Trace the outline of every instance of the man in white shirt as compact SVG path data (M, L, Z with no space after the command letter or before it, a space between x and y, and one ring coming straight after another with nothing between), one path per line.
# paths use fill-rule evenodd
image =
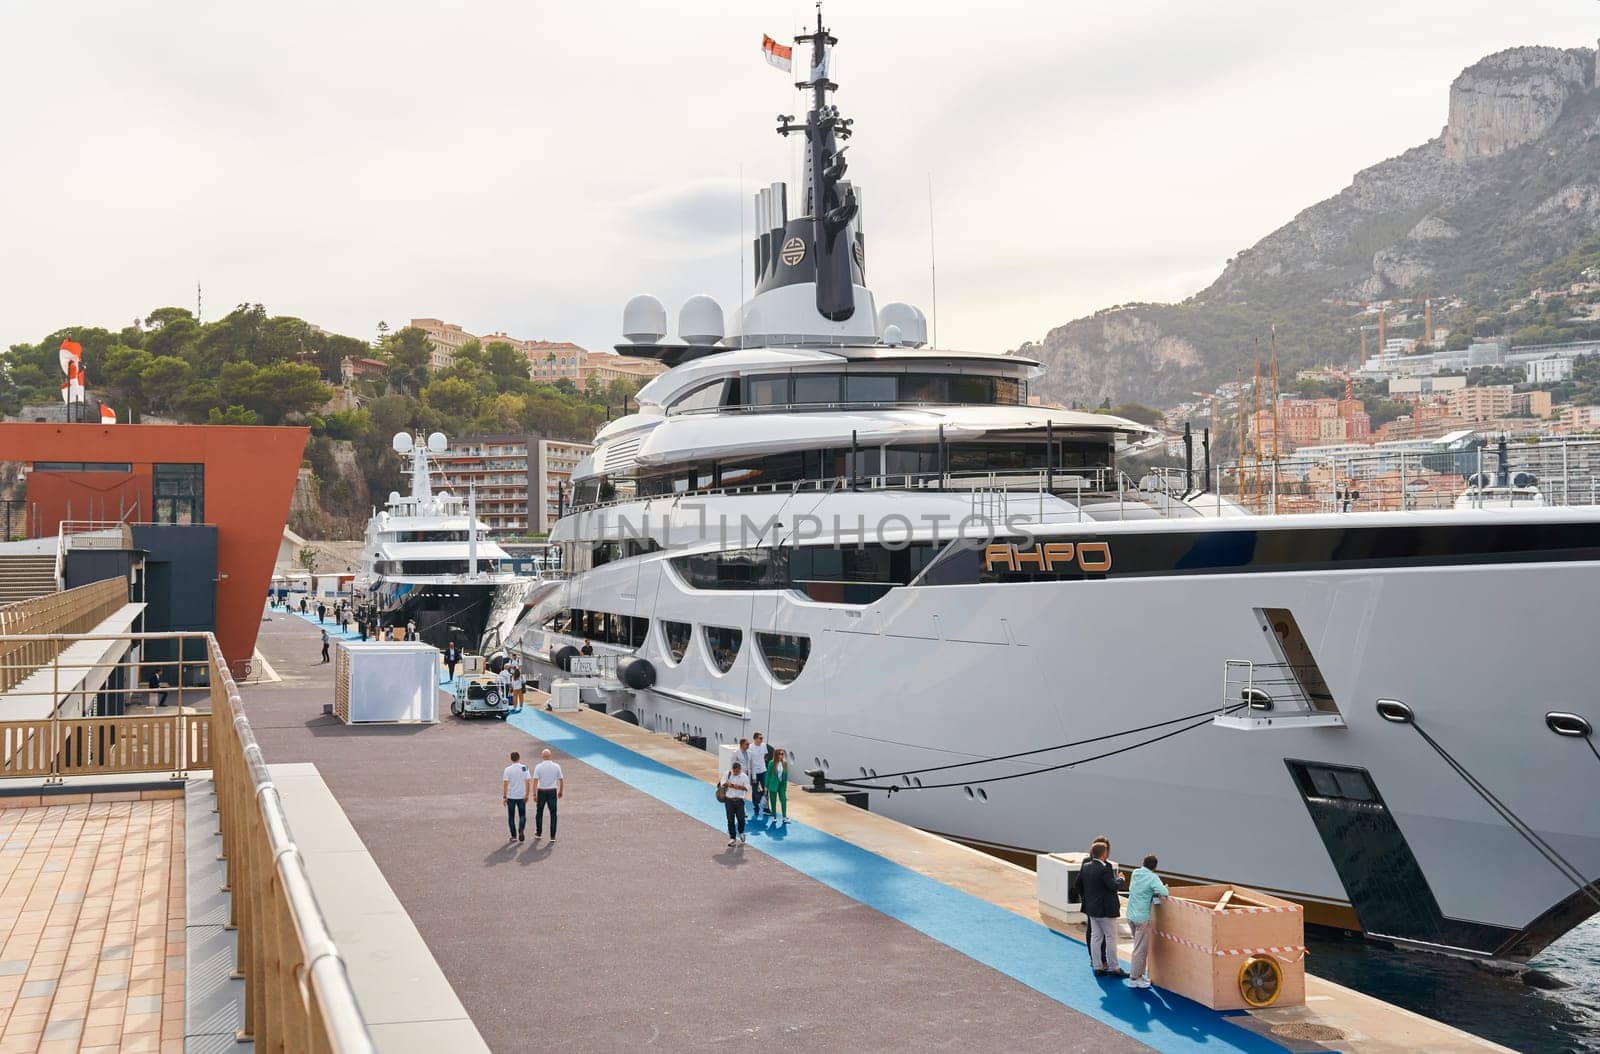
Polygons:
M556 840L557 822L557 802L564 794L564 777L560 765L552 760L552 751L546 747L541 753L541 761L533 768L533 778L537 785L537 797L535 811L535 840L542 836L543 817L547 805L550 813L550 844Z
M753 811L753 818L759 819L762 814L765 792L765 778L767 746L762 732L756 731L748 752L749 760L745 770L750 778L751 786L751 800Z
M496 675L496 679L502 704L509 707L514 705L512 694L512 678L509 664L502 666Z
M511 764L506 767L503 773L502 790L503 803L507 810L507 820L510 831L510 841L525 841L528 790L532 775L527 766L520 762L520 752L513 751L510 755Z

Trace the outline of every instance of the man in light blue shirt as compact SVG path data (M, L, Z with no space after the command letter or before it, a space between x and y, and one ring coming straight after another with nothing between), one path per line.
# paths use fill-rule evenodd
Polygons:
M1171 894L1155 872L1159 862L1153 854L1143 858L1142 866L1134 871L1130 879L1126 917L1133 934L1132 968L1128 986L1136 988L1151 988L1146 965L1150 944L1152 921L1152 904Z

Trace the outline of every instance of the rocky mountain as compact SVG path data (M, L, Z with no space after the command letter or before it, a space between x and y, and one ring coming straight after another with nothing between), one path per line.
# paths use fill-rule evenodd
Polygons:
M1359 351L1354 302L1418 296L1457 297L1470 304L1493 303L1537 271L1600 234L1600 101L1594 50L1520 46L1489 56L1463 71L1450 87L1447 124L1436 138L1358 173L1344 191L1309 208L1230 261L1213 284L1181 304L1124 304L1052 329L1043 340L1017 350L1044 359L1051 369L1040 387L1048 399L1093 405L1105 398L1167 404L1248 370L1252 340L1276 323L1284 366L1353 361Z

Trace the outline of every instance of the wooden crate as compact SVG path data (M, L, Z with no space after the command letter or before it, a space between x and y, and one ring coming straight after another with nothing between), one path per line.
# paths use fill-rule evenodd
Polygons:
M1241 990L1241 970L1254 959L1270 959L1282 974L1277 996L1268 1006L1303 1005L1305 998L1303 915L1300 905L1245 888L1223 884L1174 888L1173 895L1154 909L1149 968L1152 984L1190 998L1214 1010L1253 1009Z

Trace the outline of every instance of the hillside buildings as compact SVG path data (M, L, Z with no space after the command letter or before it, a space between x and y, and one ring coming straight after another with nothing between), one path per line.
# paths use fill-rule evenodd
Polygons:
M448 369L461 348L474 339L484 346L499 342L509 344L528 361L530 378L539 383L554 383L565 378L579 387L587 387L591 381L603 385L619 380L629 380L639 387L667 368L655 360L627 358L613 353L589 351L570 341L524 340L499 331L480 336L466 331L462 326L433 318L413 318L410 325L426 333L431 352L430 366L434 371Z

